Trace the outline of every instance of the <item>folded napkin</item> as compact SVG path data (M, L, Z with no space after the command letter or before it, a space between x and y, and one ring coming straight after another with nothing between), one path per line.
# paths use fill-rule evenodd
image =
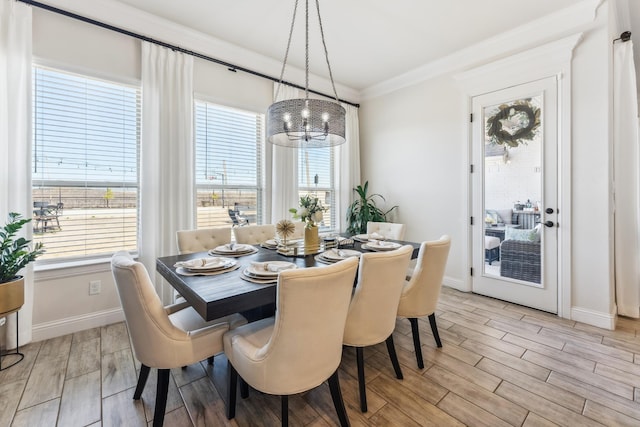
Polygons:
M174 267L193 268L211 268L222 267L227 263L227 259L222 258L218 257L210 257L206 258L201 258L178 262L174 264Z
M265 262L252 262L251 265L255 270L262 271L275 272L279 272L290 269L296 268L295 264L281 264Z
M369 240L370 239L377 240L385 240L386 238L386 237L376 232L374 232L368 235Z
M333 248L335 249L330 250L336 255L343 258L356 257L358 256L358 253L348 253L342 250Z
M373 242L374 244L374 246L385 247L395 247L397 244L393 242L379 241Z

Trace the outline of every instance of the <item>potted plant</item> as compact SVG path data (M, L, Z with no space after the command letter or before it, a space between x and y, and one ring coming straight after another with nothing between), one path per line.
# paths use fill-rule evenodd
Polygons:
M368 196L368 180L363 185L359 185L353 189L359 197L348 207L347 214L347 222L348 224L347 233L352 234L362 234L367 232L367 224L369 221L378 222L387 222L387 216L393 209L397 208L397 205L392 207L385 212L377 206L375 199L377 197L386 201L382 195L375 193Z
M295 219L299 219L305 223L305 236L304 238L306 251L319 248L318 224L323 220L323 215L327 208L323 206L318 197L307 194L307 195L300 197L300 209L292 208L289 209Z
M26 223L30 222L32 219L22 219L20 214L13 212L8 215L8 221L0 231L0 316L16 311L24 304L24 278L17 273L44 252L42 243L36 243L31 250L30 245L31 241L21 237L15 238L16 235Z

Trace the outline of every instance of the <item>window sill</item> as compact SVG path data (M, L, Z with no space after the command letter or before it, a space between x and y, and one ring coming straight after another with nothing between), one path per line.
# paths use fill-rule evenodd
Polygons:
M111 268L110 264L111 260L111 256L103 256L101 257L69 260L63 261L50 260L40 263L36 262L34 266L34 278L36 282L58 279L69 277L86 275L99 273L110 272ZM136 252L134 259L138 256Z

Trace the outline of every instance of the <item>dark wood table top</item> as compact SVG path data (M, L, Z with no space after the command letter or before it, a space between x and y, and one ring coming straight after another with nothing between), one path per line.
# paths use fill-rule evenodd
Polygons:
M295 263L300 268L326 265L316 261L313 255L302 257L293 257L280 255L274 250L256 246L260 249L254 254L235 258L241 268L230 272L211 276L184 276L176 273L175 262L210 256L205 252L161 257L156 260L156 269L193 307L205 320L211 320L235 313L242 312L275 303L276 299L276 284L258 284L246 281L241 278L242 271L254 261L262 262L269 261L287 261ZM411 258L417 258L420 243L405 242L395 241L404 244L409 244L415 247ZM355 242L354 249L369 252L361 247L360 242Z

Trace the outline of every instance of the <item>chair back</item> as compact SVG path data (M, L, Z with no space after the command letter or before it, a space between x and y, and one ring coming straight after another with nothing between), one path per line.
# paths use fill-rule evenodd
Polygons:
M300 239L304 238L304 232L306 223L301 221L294 221L294 225L295 229L292 235L287 238L289 239Z
M311 389L319 385L335 372L341 361L344 328L358 263L357 259L351 258L332 265L284 271L280 273L277 288L277 305L272 335L266 345L255 355L255 359L261 360L264 365L260 378L252 379L249 383L266 392L273 394L292 394Z
M367 234L377 233L389 239L394 240L404 240L405 232L405 224L385 222L375 222L369 221L367 224Z
M423 242L420 248L416 265L411 278L405 286L402 293L398 310L398 316L413 318L430 315L435 312L440 292L451 243L451 238L447 235L443 235L439 240Z
M177 240L178 252L181 254L186 254L206 251L217 247L218 246L230 243L231 239L231 227L215 227L213 228L207 228L192 230L187 230L177 231L176 236Z
M275 235L275 226L272 224L268 224L264 225L249 225L242 227L235 227L233 233L234 233L236 242L240 244L245 244L254 245L262 243L270 239L274 239Z
M175 343L181 342L188 343L189 339L188 334L175 326L170 320L167 313L158 296L144 265L134 260L128 252L121 251L114 254L111 261L111 267L117 290L123 309L127 326L130 334L135 356L144 365L151 367L180 366L172 363L172 353L176 352Z
M358 275L358 281L350 305L345 329L344 344L357 347L363 347L380 343L387 339L395 328L398 306L405 280L405 275L413 250L412 245L406 245L398 249L388 252L366 253L361 254Z

